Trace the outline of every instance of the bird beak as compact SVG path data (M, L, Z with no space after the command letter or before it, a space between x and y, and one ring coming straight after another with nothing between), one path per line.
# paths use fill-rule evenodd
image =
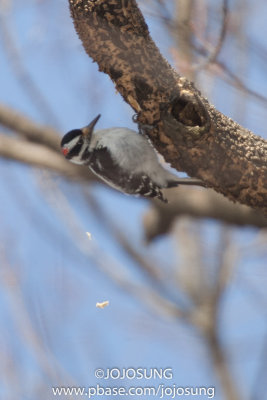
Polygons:
M98 121L101 116L101 114L99 114L96 118L91 121L90 124L83 128L82 129L82 133L84 137L85 137L89 136L92 132L94 128L94 127Z

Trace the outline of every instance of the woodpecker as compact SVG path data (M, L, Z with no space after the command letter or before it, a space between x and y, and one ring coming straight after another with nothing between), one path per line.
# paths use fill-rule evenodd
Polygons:
M156 153L145 137L130 129L117 127L108 129L94 131L94 128L101 115L98 115L90 124L81 129L75 129L70 131L62 138L61 145L62 153L67 159L73 163L81 165L87 165L95 174L109 185L122 192L139 196L154 197L159 199L164 202L167 202L161 191L162 188L170 188L178 186L178 178L174 175L166 170L160 165Z

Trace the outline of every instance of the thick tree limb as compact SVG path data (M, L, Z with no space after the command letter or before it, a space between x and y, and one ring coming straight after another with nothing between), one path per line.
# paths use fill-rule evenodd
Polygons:
M34 167L45 168L50 170L69 179L73 179L82 182L89 182L99 180L85 167L77 166L67 161L59 152L60 133L48 127L38 124L16 111L6 106L0 105L0 123L11 129L16 133L21 135L26 140L0 133L0 157L28 164ZM173 220L182 215L190 215L195 217L212 218L238 225L251 225L257 227L267 227L267 221L258 213L245 206L231 203L220 195L210 190L206 191L201 191L197 188L188 188L180 186L177 190L166 191L166 196L170 201L169 205L161 207L156 201L147 219L146 232L147 238L150 239L162 233L166 233L170 227Z
M150 36L147 26L135 0L69 0L71 12L76 30L82 41L86 52L99 64L99 70L109 74L119 92L138 114L137 121L144 125L151 125L151 129L143 128L156 148L174 168L187 172L190 176L197 177L205 181L207 185L231 199L258 208L267 214L267 142L250 132L216 110L191 83L177 74L162 56Z

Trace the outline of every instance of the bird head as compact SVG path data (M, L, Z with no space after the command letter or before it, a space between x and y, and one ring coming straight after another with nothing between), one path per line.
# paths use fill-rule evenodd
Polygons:
M96 118L91 121L90 124L81 129L76 129L72 130L65 134L61 141L61 150L65 158L76 164L85 164L84 160L82 156L86 150L88 152L88 148L94 128L101 115L99 114Z

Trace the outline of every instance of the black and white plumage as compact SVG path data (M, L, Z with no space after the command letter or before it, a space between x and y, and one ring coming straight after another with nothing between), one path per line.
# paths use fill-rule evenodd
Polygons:
M87 165L98 176L108 184L114 188L124 193L144 196L149 197L155 197L167 203L160 189L178 186L178 182L176 176L164 169L160 164L157 156L153 148L143 136L130 129L124 128L113 128L94 131L94 127L101 115L98 115L89 125L81 129L76 129L69 132L64 136L61 142L62 152L67 159L76 164Z

